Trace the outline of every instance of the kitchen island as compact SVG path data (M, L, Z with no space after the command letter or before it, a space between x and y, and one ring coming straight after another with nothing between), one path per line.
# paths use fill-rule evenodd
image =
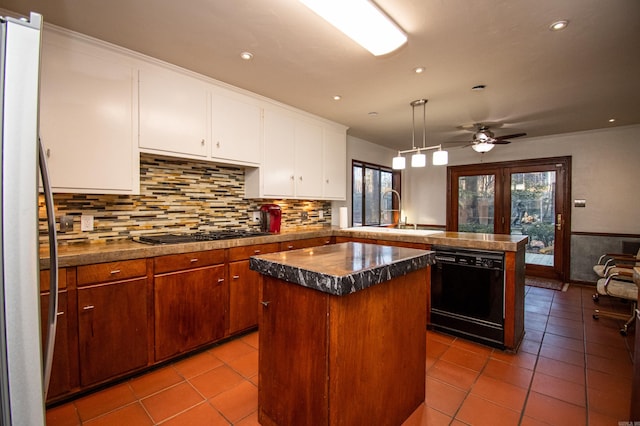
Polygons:
M250 259L251 268L263 274L260 321L259 390L259 421L264 425L342 425L365 424L400 425L425 399L426 330L427 292L433 253L425 250L358 243L342 243L333 245L255 256Z

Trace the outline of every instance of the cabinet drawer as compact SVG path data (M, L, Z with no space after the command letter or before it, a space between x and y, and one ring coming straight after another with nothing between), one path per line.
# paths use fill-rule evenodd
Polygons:
M138 277L142 277L146 276L146 259L133 260L81 266L77 267L77 285L79 286L107 282L116 281Z
M297 240L290 241L281 243L281 251L299 249L303 248L320 246L330 244L332 243L332 237L316 237L318 238L313 238Z
M280 243L270 243L268 244L264 244L248 246L230 248L228 261L230 262L249 259L252 255L264 254L276 252L280 250Z
M213 250L209 251L194 252L174 255L159 256L154 259L154 273L157 274L212 265L224 263L225 261L225 254L224 250Z
M49 291L50 285L50 270L42 270L40 273L40 291L45 292ZM65 289L67 286L67 269L63 268L64 269L58 269L58 286L59 290Z

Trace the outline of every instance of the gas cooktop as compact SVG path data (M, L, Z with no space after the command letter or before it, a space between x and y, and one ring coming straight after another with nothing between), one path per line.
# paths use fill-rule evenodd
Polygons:
M216 231L191 234L166 234L142 235L137 238L139 242L154 244L172 244L193 242L206 241L212 241L239 238L243 238L268 235L269 233L257 231L243 230L225 230L221 231Z

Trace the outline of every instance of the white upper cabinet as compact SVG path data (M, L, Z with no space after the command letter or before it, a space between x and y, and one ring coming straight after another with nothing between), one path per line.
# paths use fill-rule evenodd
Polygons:
M137 147L137 120L136 75L135 67L111 50L80 37L73 37L47 29L43 35L40 107L40 135L46 150L53 192L102 193L114 193L139 194L139 161Z
M258 169L249 169L245 172L246 194L247 198L342 199L346 197L346 128L330 124L324 120L316 119L311 116L299 114L283 108L265 107L264 114L264 141L262 166Z
M139 143L140 148L146 151L156 152L172 155L191 157L207 157L209 153L210 134L209 107L209 88L207 84L200 80L163 67L144 64L139 71L139 124L140 128Z
M261 109L257 102L248 97L215 88L212 93L212 132L211 155L212 159L219 159L238 164L259 165L261 156Z
M323 153L323 197L327 199L345 200L347 191L346 187L347 183L346 175L347 171L346 144L346 137L344 129L340 131L330 128L324 129Z

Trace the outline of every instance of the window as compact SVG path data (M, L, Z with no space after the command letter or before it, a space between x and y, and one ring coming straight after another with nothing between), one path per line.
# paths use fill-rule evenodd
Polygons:
M366 163L354 160L352 164L353 183L352 194L352 220L353 226L390 225L396 223L399 218L399 196L394 196L391 190L399 191L400 174L387 167Z

